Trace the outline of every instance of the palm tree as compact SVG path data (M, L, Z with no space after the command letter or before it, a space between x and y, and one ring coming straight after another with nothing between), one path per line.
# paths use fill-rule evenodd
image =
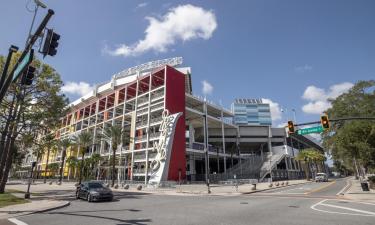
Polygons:
M62 156L60 168L59 185L60 184L62 183L63 173L64 162L65 160L67 148L68 148L72 145L72 141L69 137L67 138L62 139L59 141L59 145L62 149Z
M77 167L78 163L78 161L76 157L74 156L69 156L66 160L66 162L68 165L69 170L68 175L69 176L71 169L75 169Z
M93 139L92 134L86 131L82 132L74 137L74 143L77 147L78 145L78 150L80 153L82 157L81 162L79 165L80 170L79 173L79 183L80 185L82 181L83 169L83 164L86 151L87 151L92 144L93 143Z
M49 166L49 168L50 176L55 175L59 167L59 164L57 163L51 163Z
M306 180L309 181L310 179L310 170L309 163L311 160L311 155L310 150L306 149L299 152L296 158L296 160L300 161L304 161L304 168L306 176Z
M307 180L310 180L310 162L313 162L315 165L316 167L316 162L323 162L327 159L326 158L323 153L313 148L309 148L301 151L299 153L296 158L297 160L306 162L305 163L305 171Z
M310 153L312 162L313 162L315 167L317 170L318 173L320 171L319 168L322 162L323 162L327 159L326 158L323 153L317 150L312 150Z
M47 176L50 152L57 150L55 149L56 145L56 141L53 135L54 134L49 133L42 138L42 142L41 146L43 149L47 149L47 156L45 169L44 176L44 183L46 183L46 180Z
M92 155L91 154L90 160L91 158L91 170L92 172L95 168L95 171L98 171L99 168L98 167L99 161L103 160L102 159L101 155L97 153L96 153Z
M116 179L115 172L116 153L118 146L122 144L123 136L125 133L121 126L116 124L117 125L109 126L105 127L105 128L103 131L103 135L102 139L106 141L107 143L111 143L112 153L113 157L112 158L112 187L114 186L115 180Z

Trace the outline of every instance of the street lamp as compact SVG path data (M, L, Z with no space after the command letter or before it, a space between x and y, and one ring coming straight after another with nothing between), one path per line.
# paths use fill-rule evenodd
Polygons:
M27 37L26 44L27 45L31 36L32 29L34 24L35 18L39 7L43 8L43 9L47 8L47 6L39 0L34 0L34 2L36 5L34 12L34 14L31 25L29 31L29 33Z

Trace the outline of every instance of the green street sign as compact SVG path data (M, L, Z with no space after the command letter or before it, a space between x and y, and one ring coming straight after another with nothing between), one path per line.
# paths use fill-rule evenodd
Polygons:
M323 126L316 126L318 127L313 127L301 129L297 130L297 134L300 135L304 135L314 133L320 133L324 131L325 130L321 127Z
M23 71L24 71L25 68L29 66L33 59L34 51L32 48L25 56L22 61L18 64L16 69L15 70L13 74L13 82L15 82Z

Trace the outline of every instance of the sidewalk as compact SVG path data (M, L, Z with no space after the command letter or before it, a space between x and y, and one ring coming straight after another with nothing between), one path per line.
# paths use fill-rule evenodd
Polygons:
M237 191L235 185L223 185L211 184L210 187L211 195L219 195L224 196L235 195L248 194L277 188L286 187L285 183L284 181L284 185L281 185L282 182L279 182L279 187L274 185L278 182L274 182L272 188L269 187L269 183L258 183L256 186L256 190L252 190L253 185L249 184L238 185ZM207 190L207 186L204 184L192 184L190 185L182 185L178 186L178 185L174 188L159 188L147 187L143 188L141 192L152 194L180 195L208 195ZM305 180L290 180L288 186L300 184L310 182ZM113 190L120 192L132 192L136 191L135 186L131 186L128 190L121 189Z
M62 185L52 184L52 185L41 183L37 183L30 186L31 196L30 203L12 205L0 208L0 219L4 219L38 212L42 212L51 210L67 206L71 203L65 199L74 198L74 192L71 190L75 190L74 183L67 183ZM24 198L24 194L27 190L27 186L25 183L17 182L9 182L6 186L6 191L19 198Z
M350 186L346 192L345 192L344 196L352 200L358 201L362 201L371 202L375 203L375 191L374 189L370 189L370 191L362 191L361 185L359 180L355 180L354 178L348 180Z

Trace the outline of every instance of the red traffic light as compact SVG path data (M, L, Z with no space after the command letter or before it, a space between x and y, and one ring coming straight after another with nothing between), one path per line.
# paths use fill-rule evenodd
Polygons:
M328 117L327 115L323 115L322 117L321 115L321 124L324 129L329 129L330 126Z

